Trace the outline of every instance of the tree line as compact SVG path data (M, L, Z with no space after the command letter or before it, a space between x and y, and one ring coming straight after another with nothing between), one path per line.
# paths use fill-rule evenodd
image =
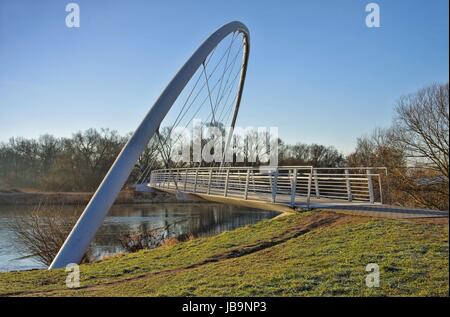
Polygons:
M292 145L279 140L279 165L311 165L317 167L367 166L372 167L384 166L388 168L389 201L400 205L425 207L448 210L449 186L449 84L445 84L433 84L412 94L401 97L395 106L395 114L390 127L375 129L371 135L358 138L356 147L354 152L346 156L333 146L297 143ZM52 191L92 191L96 189L126 142L130 135L121 136L115 131L107 129L89 129L82 132L74 133L70 138L57 138L51 135L44 135L36 139L12 138L7 142L0 143L0 190L21 189L30 189ZM149 170L164 167L166 162L158 148L161 141L154 138L148 145L137 162L127 183L134 183L147 174Z
M117 132L106 129L99 130L91 129L75 133L69 138L57 138L51 135L43 135L37 139L11 138L8 142L0 144L0 188L9 189L14 188L59 191L92 191L96 188L126 141L126 137L119 136Z

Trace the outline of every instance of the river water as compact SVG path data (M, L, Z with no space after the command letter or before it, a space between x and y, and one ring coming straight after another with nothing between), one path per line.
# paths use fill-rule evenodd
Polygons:
M168 236L178 236L184 234L191 234L195 236L205 236L212 235L239 227L255 223L263 219L269 219L279 214L277 212L254 210L248 208L209 203L155 203L151 204L114 205L91 246L94 255L97 259L124 251L118 238L123 234L143 228L149 229L163 227L173 223ZM10 226L16 216L25 216L30 213L32 207L24 206L0 206L0 271L22 270L46 267L34 258L23 258L27 255ZM63 211L70 215L78 211L75 207L66 206Z

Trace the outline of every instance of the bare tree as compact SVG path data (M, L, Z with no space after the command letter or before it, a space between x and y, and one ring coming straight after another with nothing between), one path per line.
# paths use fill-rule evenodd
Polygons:
M292 147L292 151L293 157L297 160L301 161L302 163L303 164L309 160L310 148L308 145L302 143L298 143L293 146Z
M278 148L280 152L279 157L280 165L311 165L315 167L340 167L344 162L343 155L334 147L315 144L308 145L306 144L298 143L294 145L284 144Z
M107 129L102 129L98 131L94 129L89 129L85 131L73 134L72 138L64 140L64 150L62 154L59 158L58 163L52 171L56 180L55 183L60 184L66 189L71 190L94 190L99 184L116 158L126 140L115 132Z
M411 207L420 207L447 210L449 194L448 186L449 146L449 125L448 84L442 85L434 84L415 93L401 98L396 107L396 116L392 127L388 129L376 129L370 137L363 137L358 139L356 150L347 157L347 163L351 166L384 166L388 168L388 177L386 181L389 188L389 196L390 203Z
M31 213L25 216L17 216L9 225L10 229L13 231L21 245L26 257L35 257L40 262L45 265L50 265L78 218L76 214L68 214L63 211L63 206L46 206L43 204L38 204ZM85 262L89 260L89 256L87 253L81 261Z
M145 148L143 152L140 156L136 164L131 176L135 182L143 182L149 180L150 172L155 169L162 168L162 160L160 156L160 150L159 152L160 143L157 137L153 137L150 141Z
M405 96L400 99L396 107L395 130L394 136L398 146L404 150L408 158L415 163L422 164L434 169L439 172L445 177L448 184L449 173L449 83L442 85L435 84L420 90L416 93Z

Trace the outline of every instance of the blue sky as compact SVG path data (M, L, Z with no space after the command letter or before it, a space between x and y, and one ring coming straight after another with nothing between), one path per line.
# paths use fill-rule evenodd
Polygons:
M82 27L69 29L65 25L65 5L71 1L46 1L0 0L0 142L12 136L36 137L45 133L63 136L92 127L106 127L125 133L134 130L171 78L204 39L216 29L227 22L239 19L250 28L252 47L246 85L237 125L242 126L278 126L281 137L289 142L317 143L335 146L347 154L353 149L357 137L369 133L376 127L388 126L392 120L394 104L399 97L433 82L448 82L449 26L448 0L416 1L409 0L377 1L381 9L381 28L367 28L365 24L365 5L371 1L350 0L266 1L260 0L192 1L121 1L79 0Z

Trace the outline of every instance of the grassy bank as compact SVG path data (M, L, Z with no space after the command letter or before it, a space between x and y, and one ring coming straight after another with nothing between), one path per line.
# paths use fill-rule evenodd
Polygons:
M37 296L199 296L295 296L412 296L449 295L449 260L448 223L384 219L378 219L315 211L306 213L289 215L207 238L201 238L173 245L168 245L152 250L119 256L97 263L81 266L81 288L76 290L65 288L65 272L61 270L49 271L41 270L22 272L0 273L0 295ZM379 288L367 288L365 284L366 273L365 268L368 263L377 263L380 268L381 280Z

